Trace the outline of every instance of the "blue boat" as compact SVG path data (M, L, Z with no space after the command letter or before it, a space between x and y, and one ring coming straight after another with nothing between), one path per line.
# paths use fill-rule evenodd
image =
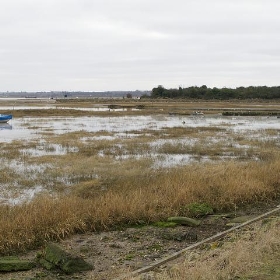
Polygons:
M10 120L12 119L12 115L10 115L0 114L0 123L6 123Z

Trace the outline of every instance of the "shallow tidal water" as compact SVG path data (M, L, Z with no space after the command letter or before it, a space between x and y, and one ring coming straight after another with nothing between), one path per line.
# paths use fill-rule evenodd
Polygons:
M46 144L44 140L49 134L56 135L72 132L82 131L96 133L100 133L96 136L90 137L90 140L99 140L101 139L112 140L119 138L132 138L141 136L141 131L146 134L150 131L155 131L164 129L177 127L184 128L201 128L210 127L222 129L230 135L242 135L249 139L258 139L273 140L280 143L280 119L276 117L226 117L221 115L199 116L153 115L149 116L89 117L50 117L46 118L32 117L14 118L7 124L0 124L0 143L8 143L19 140L23 141L38 140L38 145L34 148L26 149L22 151L26 156L37 157L48 155L62 155L70 152L78 152L75 147L70 147L66 148L56 143L50 143ZM190 146L195 145L197 140L190 137L167 139L162 138L160 137L149 142L151 150L149 154L133 155L136 158L146 157L153 159L154 164L153 168L167 168L171 166L188 164L197 160L191 154L166 154L157 152L159 147L167 143L176 144L181 142ZM1 191L0 202L14 205L33 198L36 194L45 191L43 187L39 185L32 189L22 189L18 190L16 195L10 193L10 186L1 186ZM43 166L36 170L28 170L32 167L21 166L19 163L13 162L15 171L20 173L22 168L28 176L43 173ZM230 141L223 133L215 133L209 137L204 139L205 143L216 143ZM119 155L115 156L115 160L125 160L132 156L124 153ZM207 156L199 158L200 162L209 160ZM245 150L251 148L246 145L237 147ZM274 130L273 134L266 134L265 130ZM232 143L232 147L236 147L240 144ZM100 150L100 157L104 156ZM12 162L8 162L9 168Z
M242 133L252 137L259 131L267 129L273 129L280 130L280 119L275 117L233 117L215 116L197 117L167 116L157 115L155 116L133 116L111 117L77 117L73 118L65 117L32 118L26 117L13 119L7 124L0 124L0 142L10 142L14 140L27 140L37 138L42 138L44 133L51 131L55 134L61 134L69 132L81 131L94 132L109 132L117 134L145 130L158 130L163 128L184 127L217 127L226 129L238 133Z

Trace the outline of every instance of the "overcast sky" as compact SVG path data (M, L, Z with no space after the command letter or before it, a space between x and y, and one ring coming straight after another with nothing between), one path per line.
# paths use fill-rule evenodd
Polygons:
M280 0L274 0L65 0L0 0L0 91L41 91L62 90L77 91L136 90L149 90L158 85L171 88L207 85L209 87L231 87L255 85L280 86Z

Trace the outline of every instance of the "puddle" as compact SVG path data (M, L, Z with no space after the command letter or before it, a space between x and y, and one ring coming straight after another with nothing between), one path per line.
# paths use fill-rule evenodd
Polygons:
M65 155L70 152L77 152L80 150L76 147L65 147L59 144L43 144L36 147L37 148L32 148L20 150L22 151L20 152L28 156L37 157L48 155Z
M142 110L135 108L131 107L131 108L126 107L122 108L109 108L108 105L101 106L85 107L67 107L54 105L36 106L19 106L14 105L10 106L0 106L0 110L6 110L10 111L17 110L26 110L26 114L28 114L28 110L45 110L49 109L62 110L75 110L79 111L98 112L107 112L105 111L118 112L137 111Z
M178 139L159 139L155 141L150 142L149 145L150 143L151 148L159 148L165 145L166 144L176 145L181 144L191 146L195 145L198 141L197 139L193 138L180 138Z
M142 159L148 158L152 159L153 163L152 168L157 169L164 168L168 168L176 166L188 165L188 164L196 162L205 162L210 160L207 156L201 157L199 157L187 154L168 154L152 153L148 153L150 154L134 155L124 155L116 156L115 159L118 160L125 160L133 158L134 159L139 159L144 158Z
M38 175L43 174L46 169L51 167L51 165L49 164L26 164L26 163L14 160L8 162L8 166L10 169L14 169L16 174L24 175L28 178L25 179L36 179Z
M206 162L211 160L206 156L200 157L198 157L186 154L161 154L156 157L153 166L153 168L157 169L164 168L168 168L172 166L180 166L185 165L196 162Z
M13 191L9 190L4 191L2 187L2 194L0 197L0 204L15 205L21 204L25 202L31 201L36 195L44 191L43 187L41 186L36 186L38 187L27 189L21 189L16 191L16 194L13 193Z
M116 139L129 139L141 136L142 135L130 133L115 133L112 135L103 135L88 137L83 137L82 136L81 141L85 142L95 140L105 140L112 141Z

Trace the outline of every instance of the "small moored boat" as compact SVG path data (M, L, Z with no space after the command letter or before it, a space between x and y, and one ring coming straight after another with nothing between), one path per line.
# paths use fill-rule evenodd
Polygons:
M8 114L10 115L0 114L0 123L6 123L10 120L12 119L12 115Z

